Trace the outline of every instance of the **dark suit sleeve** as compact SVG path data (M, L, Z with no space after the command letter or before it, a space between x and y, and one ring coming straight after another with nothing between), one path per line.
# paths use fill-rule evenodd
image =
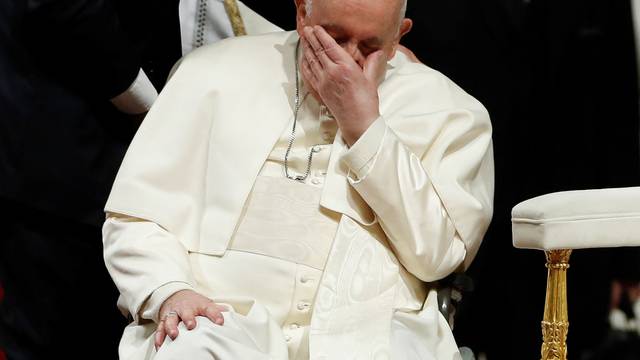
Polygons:
M110 0L32 0L28 3L30 16L28 20L27 37L35 57L34 61L42 68L48 68L50 74L84 94L101 99L110 99L123 92L130 86L138 74L141 64L140 57L132 43L131 36L127 34L119 19L115 6Z

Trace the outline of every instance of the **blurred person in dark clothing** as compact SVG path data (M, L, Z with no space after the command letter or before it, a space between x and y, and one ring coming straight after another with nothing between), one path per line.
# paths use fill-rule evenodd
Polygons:
M117 170L138 124L163 86L171 69L181 56L199 46L234 35L221 0L172 0L163 2L104 0L91 1L53 0L22 1L10 0L0 3L0 222L3 232L0 236L0 288L7 294L0 301L0 352L3 348L9 359L38 359L50 357L59 352L66 359L86 358L91 350L91 358L116 359L118 342L125 320L116 309L117 292L103 265L100 228L104 220L103 207ZM242 14L247 14L247 24L252 30L270 27L240 3Z
M142 67L155 87L159 91L163 88L171 70L181 57L201 46L219 41L235 35L223 0L171 0L159 2L151 2L147 0L113 0L123 29L130 35L127 40L131 42L134 57L139 59ZM259 14L272 2L244 1L234 1L247 31L250 34L281 30L275 26L265 21ZM271 6L272 13L279 6ZM286 0L282 4L292 5Z
M117 293L103 267L100 226L103 220L102 208L120 162L137 124L130 116L145 112L155 97L155 91L140 69L139 61L119 22L114 9L108 1L64 1L60 0L22 1L0 1L0 228L0 279L5 295L0 304L0 345L9 359L41 359L60 356L66 359L86 358L89 350L92 358L114 359L123 319L114 305Z

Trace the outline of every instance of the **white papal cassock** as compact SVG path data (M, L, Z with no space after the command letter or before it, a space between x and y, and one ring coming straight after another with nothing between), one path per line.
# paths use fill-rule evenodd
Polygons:
M308 150L317 147L308 180L296 183L283 176L283 160L293 119L296 33L284 32L260 36L238 38L193 51L181 63L143 123L126 156L106 207L109 216L104 227L105 261L121 293L119 307L134 318L120 341L121 359L225 358L320 359L457 359L459 355L449 327L437 308L437 299L431 283L471 263L492 215L493 171L490 124L485 108L442 75L399 54L388 65L387 75L379 90L381 116L350 149L346 147L329 112L309 95L302 105L296 139L290 159L294 172L305 172ZM229 307L222 328L200 317L196 331L182 329L176 342L168 340L156 354L152 343L160 304L173 292L191 288Z

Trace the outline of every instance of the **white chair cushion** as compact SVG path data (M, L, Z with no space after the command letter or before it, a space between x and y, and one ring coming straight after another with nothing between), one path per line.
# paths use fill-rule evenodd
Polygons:
M546 250L636 246L640 246L640 187L571 191L547 194L522 202L513 208L512 217L513 245L517 248L524 248Z

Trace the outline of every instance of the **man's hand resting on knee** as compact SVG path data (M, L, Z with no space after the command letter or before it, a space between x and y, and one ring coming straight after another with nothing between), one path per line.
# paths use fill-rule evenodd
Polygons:
M223 325L224 321L221 311L227 309L222 306L217 305L210 299L191 290L183 290L175 293L168 298L162 305L160 309L159 316L160 321L155 336L155 343L156 349L162 345L167 334L173 341L178 335L178 325L182 320L188 330L193 330L196 326L196 316L204 316L216 324Z

